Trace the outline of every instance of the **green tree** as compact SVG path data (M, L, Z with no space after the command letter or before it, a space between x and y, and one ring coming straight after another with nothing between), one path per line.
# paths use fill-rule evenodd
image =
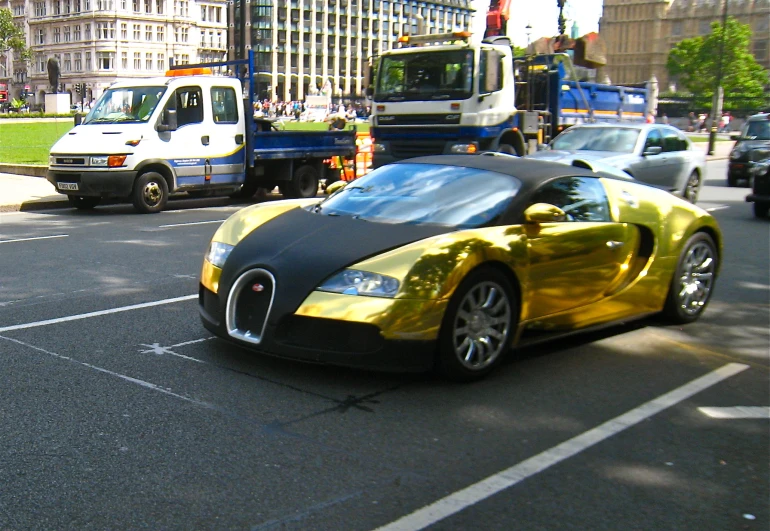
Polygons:
M683 40L676 45L669 54L666 66L672 79L677 79L680 86L694 95L709 99L713 96L719 69L719 60L723 31L725 36L723 53L721 57L722 77L722 85L725 94L740 94L747 98L761 98L768 82L768 72L757 63L750 50L751 31L749 25L739 23L735 18L729 17L724 28L720 22L712 22L712 34Z
M0 54L5 54L10 51L14 52L17 58L26 61L32 60L32 52L26 47L26 39L24 30L14 23L11 10L3 7L0 11Z

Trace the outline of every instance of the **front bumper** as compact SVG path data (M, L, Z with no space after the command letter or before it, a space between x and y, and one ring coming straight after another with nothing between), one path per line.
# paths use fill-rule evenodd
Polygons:
M749 180L751 176L750 172L751 164L750 162L733 162L731 161L728 166L728 178L735 180Z
M62 170L54 168L49 168L46 178L56 189L60 193L68 195L91 197L110 197L121 198L129 196L132 191L137 172L133 170L106 170L100 171L88 170L82 171ZM77 190L60 188L60 183L77 186Z
M203 326L219 337L248 349L272 356L308 362L393 372L423 372L431 369L434 363L435 341L421 340L400 340L386 339L376 324L306 316L296 314L279 316L267 322L259 344L254 344L232 336L228 332L223 314L223 307L217 294L200 284L199 293L199 310Z

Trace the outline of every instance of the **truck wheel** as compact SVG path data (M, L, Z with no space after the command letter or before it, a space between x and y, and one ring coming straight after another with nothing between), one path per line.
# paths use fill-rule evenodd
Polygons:
M306 164L298 167L295 171L290 182L285 186L280 188L285 197L296 198L309 198L314 197L318 194L319 180L318 173L315 167L311 165Z
M159 212L165 207L169 194L168 186L163 176L156 172L147 172L142 175L135 181L132 196L132 201L135 209L141 213L155 213Z
M73 207L80 210L90 210L97 206L101 201L101 197L86 197L82 196L68 195L67 197L70 204Z

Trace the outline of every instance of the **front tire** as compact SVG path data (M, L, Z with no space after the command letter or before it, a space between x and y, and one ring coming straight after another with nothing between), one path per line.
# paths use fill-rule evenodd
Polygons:
M518 309L513 287L503 273L490 267L485 267L477 270L464 279L450 301L443 319L439 337L437 367L444 376L453 381L468 382L482 379L499 364L510 347L518 317Z
M101 201L101 197L86 197L82 196L68 195L67 197L69 202L71 206L79 210L91 210L97 206Z
M755 202L753 205L753 213L756 218L767 218L770 208L770 204L766 203Z
M683 191L683 198L694 205L697 201L701 184L701 179L699 174L695 171L693 171L688 178L687 182Z
M689 323L698 319L705 309L710 299L719 264L719 259L714 241L708 234L700 232L690 237L684 246L678 261L677 267L670 286L663 312L664 317L671 323L680 324Z
M168 200L169 194L168 186L163 176L156 172L147 172L142 175L136 180L132 194L132 201L135 209L141 213L156 213L161 211L165 206Z

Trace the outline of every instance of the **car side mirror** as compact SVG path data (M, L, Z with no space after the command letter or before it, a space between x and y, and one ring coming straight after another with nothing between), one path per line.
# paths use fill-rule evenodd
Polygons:
M166 109L163 113L160 123L156 127L157 132L165 132L174 131L178 129L178 125L177 112L175 109Z
M646 147L643 153L643 156L650 156L659 155L663 150L663 148L659 146L649 146L651 147Z
M527 208L524 213L524 218L526 223L535 223L533 224L559 222L565 221L566 215L562 209L553 205L545 203L536 203Z

